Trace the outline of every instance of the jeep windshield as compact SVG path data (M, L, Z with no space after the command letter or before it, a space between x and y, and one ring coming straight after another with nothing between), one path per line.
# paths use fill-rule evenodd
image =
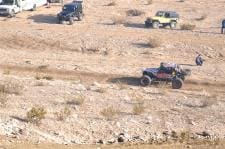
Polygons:
M70 5L66 5L63 7L63 11L69 12L73 12L75 9L75 7Z
M155 16L160 17L164 16L164 13L162 12L157 12Z
M2 3L1 1L0 5L13 5L14 4L14 0L2 0Z

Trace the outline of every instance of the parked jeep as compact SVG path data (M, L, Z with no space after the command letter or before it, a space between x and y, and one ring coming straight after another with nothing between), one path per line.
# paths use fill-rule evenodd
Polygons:
M179 65L172 63L161 63L159 68L148 68L143 71L143 75L140 81L142 86L147 86L153 83L153 82L164 81L168 82L172 82L172 88L175 89L180 89L182 86L186 76L190 75L191 71L188 69L182 69Z
M172 29L176 28L176 24L178 23L179 16L176 12L170 11L158 11L154 17L148 17L145 22L145 26L148 28L150 27L155 28L155 29L160 27L161 26L163 27L170 26L171 30Z
M64 5L61 12L58 14L57 15L58 20L61 25L64 21L69 21L69 24L72 25L76 19L76 17L78 21L81 21L83 16L82 7L82 1L74 1L70 3Z

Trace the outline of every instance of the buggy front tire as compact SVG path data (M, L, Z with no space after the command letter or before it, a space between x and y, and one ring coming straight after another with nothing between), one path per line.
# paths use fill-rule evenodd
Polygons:
M152 80L149 76L146 75L142 76L142 77L140 81L141 85L143 86L147 86L151 84L152 82Z
M178 24L174 21L173 20L170 24L170 28L173 29L177 28L176 27L176 24Z
M182 87L183 83L182 79L180 78L175 77L174 79L173 77L172 84L172 88L175 89L180 89Z
M154 21L152 24L152 26L154 29L158 29L159 27L159 22L158 21Z

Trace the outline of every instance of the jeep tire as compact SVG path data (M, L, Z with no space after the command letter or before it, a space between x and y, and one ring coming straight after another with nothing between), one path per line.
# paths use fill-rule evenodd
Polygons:
M79 22L80 21L84 18L83 17L81 13L80 12L77 17Z
M183 83L182 79L177 77L174 77L172 81L172 88L175 89L180 89L182 87Z
M173 20L170 24L170 28L173 29L177 28L176 27L176 24L178 24L174 21Z
M36 4L34 4L32 9L30 10L32 11L36 11L37 9L37 8Z
M154 29L158 29L159 27L159 22L158 21L154 21L152 24L152 26Z
M15 17L15 10L13 9L8 16L10 18Z
M69 19L69 25L73 25L74 21L74 19L75 18L71 17Z
M151 84L152 83L152 79L148 76L147 75L143 75L140 81L141 85L143 86L147 86Z

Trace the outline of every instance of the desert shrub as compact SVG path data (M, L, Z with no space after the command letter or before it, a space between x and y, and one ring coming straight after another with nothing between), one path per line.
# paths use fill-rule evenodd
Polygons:
M106 91L106 89L104 88L99 88L94 91L101 93L105 93Z
M121 91L122 90L127 89L127 86L123 83L121 81L117 81L117 85Z
M49 80L53 80L53 77L48 75L47 76L43 76L42 79Z
M4 81L0 83L0 92L3 93L10 94L14 94L18 95L21 94L22 90L23 90L23 86L18 83L13 81L14 80L7 80L9 81Z
M68 101L67 102L68 105L82 105L83 104L85 100L85 96L83 95L77 95L79 96L75 96L72 100Z
M185 2L185 0L179 0L179 2Z
M105 108L99 113L107 119L107 120L111 120L112 119L117 115L119 111L113 107L112 106Z
M148 40L148 44L150 48L155 48L160 46L160 40L159 40L155 37L156 38L150 37Z
M204 13L201 17L197 18L196 17L196 21L202 21L206 19L207 17L206 13L205 15Z
M194 30L196 26L197 25L191 24L187 24L189 23L185 24L182 24L180 27L181 30Z
M5 75L9 75L10 74L10 70L4 70L3 74Z
M143 14L144 14L144 12L136 9L132 9L130 10L129 10L126 12L127 16L139 16Z
M41 65L37 67L39 68L38 69L42 71L43 70L48 68L48 65Z
M126 22L126 18L124 16L118 15L116 17L115 15L112 19L112 21L114 25L125 24Z
M144 108L143 103L137 103L139 104L134 104L133 110L133 114L138 115L144 113L145 109L145 106Z
M5 107L6 105L6 103L8 99L7 95L4 93L0 93L0 107Z
M116 1L114 0L112 1L108 4L106 5L109 6L115 6L116 5Z
M153 0L147 0L147 5L149 5L153 4Z
M42 121L41 120L45 118L46 113L47 113L43 107L33 107L32 109L27 112L27 121L33 123L38 124Z
M57 118L57 120L62 121L69 117L71 114L71 112L69 108L67 107L64 108L64 109L59 112L55 113Z

